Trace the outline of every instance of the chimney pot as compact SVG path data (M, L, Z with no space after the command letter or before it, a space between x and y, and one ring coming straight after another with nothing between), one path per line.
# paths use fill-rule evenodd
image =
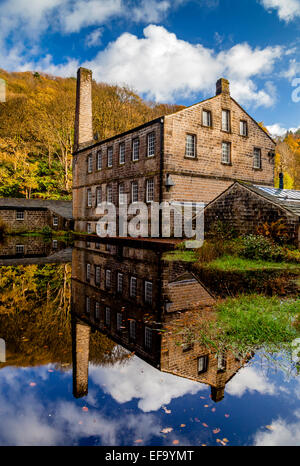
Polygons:
M216 83L216 95L223 94L231 95L230 94L230 85L228 80L224 78L220 78Z

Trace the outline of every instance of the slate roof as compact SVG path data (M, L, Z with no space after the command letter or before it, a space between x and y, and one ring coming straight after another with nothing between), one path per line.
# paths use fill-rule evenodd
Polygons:
M253 185L245 183L240 183L249 189L257 194L287 210L291 213L295 215L300 216L300 191L295 190L283 189L259 185Z
M32 210L37 209L47 209L58 215L67 219L72 219L72 201L45 200L41 199L35 199L13 198L0 198L0 211L2 207L3 208L30 209Z

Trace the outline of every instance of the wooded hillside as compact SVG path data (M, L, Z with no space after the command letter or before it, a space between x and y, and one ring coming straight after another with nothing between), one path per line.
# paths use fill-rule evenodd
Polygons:
M0 104L0 197L34 197L54 199L71 198L72 176L72 160L76 90L76 78L61 78L29 72L21 73L8 73L0 68L0 77L7 82L7 101ZM93 101L94 131L99 140L107 138L165 114L171 113L182 107L146 102L130 89L126 87L112 86L106 84L93 82Z

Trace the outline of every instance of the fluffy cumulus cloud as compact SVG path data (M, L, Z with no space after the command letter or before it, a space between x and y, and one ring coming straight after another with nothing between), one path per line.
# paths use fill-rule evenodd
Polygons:
M269 11L276 10L280 19L288 22L300 17L300 0L261 0L262 5Z
M295 127L287 128L283 126L279 123L277 123L270 125L266 126L267 129L271 135L272 136L277 136L281 137L286 135L287 131L295 132L300 126L299 124L299 127Z
M247 391L252 392L258 392L262 394L274 395L276 392L276 388L272 382L270 382L263 372L258 370L250 366L248 366L241 369L235 376L226 386L226 392L231 395L239 397L243 396Z
M144 38L139 38L132 34L124 33L115 41L110 43L105 50L98 53L94 59L83 65L92 68L95 78L109 82L126 83L132 86L139 92L156 101L174 101L176 97L191 97L197 93L201 92L205 95L210 95L214 90L214 85L217 79L224 75L232 81L232 95L243 103L253 103L257 105L271 106L275 99L275 89L269 81L264 88L258 89L252 79L258 75L265 76L272 71L276 62L281 58L283 51L281 47L252 48L246 43L238 44L231 48L217 54L212 50L200 44L192 44L179 38L161 26L149 25L144 30Z
M300 411L296 411L295 415L296 421L288 423L280 418L275 420L270 424L269 428L262 431L257 432L254 437L254 445L259 446L300 446Z
M125 365L116 365L110 368L95 366L90 366L89 371L89 376L93 383L99 386L120 404L128 402L134 399L138 399L138 408L144 412L156 411L164 405L168 405L173 399L188 394L195 394L202 390L208 389L205 385L182 378L177 377L171 374L161 372L146 363L135 356Z

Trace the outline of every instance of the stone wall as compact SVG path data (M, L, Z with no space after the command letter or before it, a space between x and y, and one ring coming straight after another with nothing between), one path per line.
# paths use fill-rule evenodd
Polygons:
M33 231L40 230L47 226L54 230L60 231L68 229L70 226L70 222L59 215L45 208L33 209L17 209L24 211L24 220L17 220L17 210L13 208L5 208L1 207L0 210L0 218L4 223L6 227L8 232L18 232ZM57 217L58 221L58 225L54 225L53 222L54 217Z

